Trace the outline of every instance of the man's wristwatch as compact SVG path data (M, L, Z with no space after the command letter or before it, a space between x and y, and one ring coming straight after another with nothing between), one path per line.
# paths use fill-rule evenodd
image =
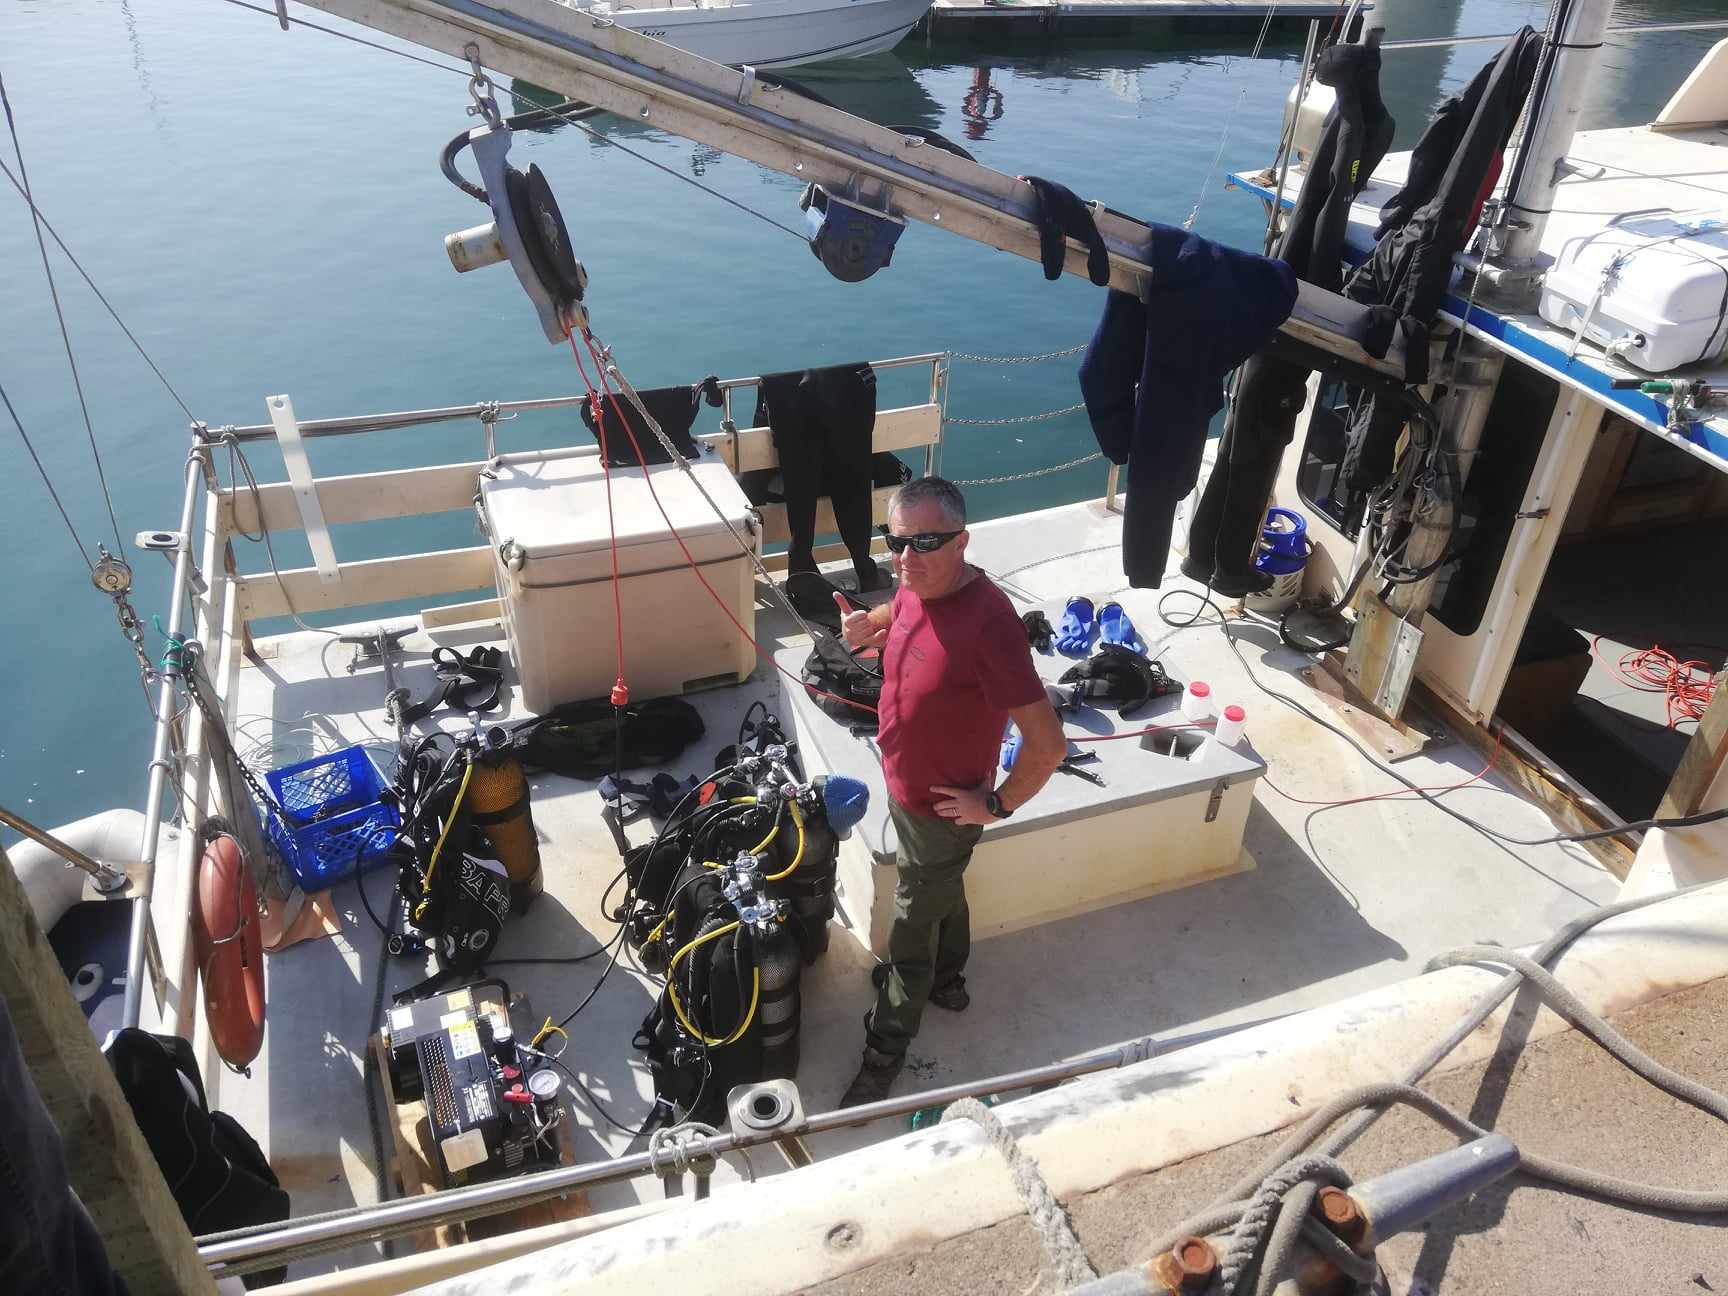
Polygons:
M985 807L988 813L993 817L1000 820L1011 817L1012 811L1005 807L997 791L993 790L985 795Z

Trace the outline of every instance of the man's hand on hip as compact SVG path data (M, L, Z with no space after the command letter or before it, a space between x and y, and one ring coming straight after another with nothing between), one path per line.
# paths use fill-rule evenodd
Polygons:
M933 784L931 791L944 799L936 801L933 808L939 816L957 824L986 826L998 821L989 811L984 800L994 785L988 781L975 788L958 788Z
M888 631L887 626L879 626L872 618L868 610L852 608L841 592L835 591L833 596L837 607L840 611L842 635L848 647L855 651L874 648L881 649L886 643Z

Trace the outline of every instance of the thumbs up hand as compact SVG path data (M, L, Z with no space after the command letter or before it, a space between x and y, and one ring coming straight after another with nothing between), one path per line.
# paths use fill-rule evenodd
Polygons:
M835 591L833 597L841 615L842 635L848 647L855 651L873 648L880 649L885 645L888 631L886 627L878 627L871 622L869 610L852 607L841 591Z

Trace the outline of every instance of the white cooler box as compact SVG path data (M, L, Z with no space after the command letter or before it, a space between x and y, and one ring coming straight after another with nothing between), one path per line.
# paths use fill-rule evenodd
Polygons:
M1665 212L1630 215L1589 234L1568 239L1546 277L1538 308L1543 319L1576 335L1584 320L1583 337L1648 372L1659 373L1689 364L1716 360L1728 342L1728 225L1719 211Z
M510 646L527 710L539 714L562 702L606 696L617 674L606 486L598 457L511 458L480 478L481 507L487 523ZM691 570L648 490L642 467L611 470L624 634L625 677L634 701L742 680L754 667L756 653ZM660 501L708 583L745 628L754 633L753 566L713 509L676 465L661 465L651 470ZM723 462L692 463L691 470L737 533L751 545L759 544L750 505Z

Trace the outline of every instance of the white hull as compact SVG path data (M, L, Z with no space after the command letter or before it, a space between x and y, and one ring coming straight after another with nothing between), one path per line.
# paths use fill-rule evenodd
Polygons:
M929 8L930 0L750 0L746 3L653 7L601 6L618 24L720 63L771 68L857 57L888 50L898 43Z

